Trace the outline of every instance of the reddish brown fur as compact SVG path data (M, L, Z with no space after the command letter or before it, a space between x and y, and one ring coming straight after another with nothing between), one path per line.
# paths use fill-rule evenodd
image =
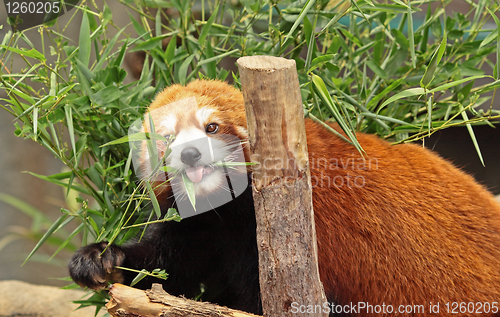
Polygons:
M343 304L366 302L372 305L424 305L427 313L429 302L440 303L440 316L446 316L444 305L449 302L494 302L500 300L500 207L491 194L469 176L430 151L416 145L392 145L374 136L358 133L357 138L369 157L364 165L356 149L311 120L305 120L313 188L313 200L318 242L320 275L328 296ZM243 100L240 92L224 83L213 81L196 81L185 87L173 85L157 96L150 109L154 109L180 99L196 96L199 106L214 105L219 111L216 115L224 121L223 131L229 132L233 126L246 127ZM351 176L351 187L347 183L347 176ZM344 169L342 163L349 162ZM339 187L341 179L345 183Z

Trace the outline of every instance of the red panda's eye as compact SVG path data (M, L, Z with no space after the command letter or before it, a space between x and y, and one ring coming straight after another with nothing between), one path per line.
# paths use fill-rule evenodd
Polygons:
M206 132L209 133L213 134L217 132L219 128L218 124L214 123L211 123L206 126Z

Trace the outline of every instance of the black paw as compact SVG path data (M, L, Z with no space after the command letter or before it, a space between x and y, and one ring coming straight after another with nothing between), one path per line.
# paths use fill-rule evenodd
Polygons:
M114 268L123 264L125 258L125 254L119 246L114 245L110 245L104 254L101 256L102 251L108 246L108 242L102 242L89 245L81 248L74 254L69 263L69 272L71 277L78 285L96 290L102 289L106 287L108 282L116 282L123 283L123 276L120 270Z

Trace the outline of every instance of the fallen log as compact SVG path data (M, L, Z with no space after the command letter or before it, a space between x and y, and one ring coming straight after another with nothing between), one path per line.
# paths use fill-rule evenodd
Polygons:
M160 284L153 284L151 290L144 291L117 283L111 286L109 292L111 299L106 305L109 314L115 317L182 317L186 316L207 317L257 317L255 315L205 302L200 302L180 297L173 296L165 292Z

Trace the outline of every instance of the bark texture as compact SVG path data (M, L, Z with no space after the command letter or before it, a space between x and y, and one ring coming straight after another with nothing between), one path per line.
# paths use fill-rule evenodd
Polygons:
M251 156L252 161L259 164L253 166L253 196L256 209L257 229L257 240L259 251L259 268L263 310L265 316L288 316L295 315L295 305L322 305L326 300L319 276L316 238L312 202L312 195L302 103L295 61L277 57L261 56L239 58L238 62L247 119ZM320 316L316 311L314 316Z
M110 290L111 299L106 305L107 310L112 316L117 317L183 317L187 316L210 317L255 317L255 315L204 302L199 302L170 295L163 290L161 284L153 284L152 289L144 291L120 284L114 284Z

